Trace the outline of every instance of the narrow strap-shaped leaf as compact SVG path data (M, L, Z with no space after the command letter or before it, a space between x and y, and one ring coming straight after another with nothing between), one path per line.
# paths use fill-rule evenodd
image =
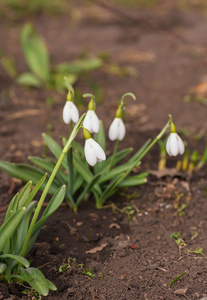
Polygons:
M25 268L20 268L20 273L25 282L26 282L37 292L43 296L47 296L49 292L48 282L43 274L39 269L35 268L31 268L23 269Z
M99 123L100 125L99 131L93 135L95 136L93 137L96 142L102 147L105 152L106 148L106 141L104 128L103 123L100 119Z
M25 258L21 256L17 255L9 254L2 254L4 255L0 255L0 260L4 259L8 259L9 258L15 260L19 262L27 268L31 265L30 264L29 261Z
M18 196L18 207L17 207L18 209L24 206L26 206L25 204L28 198L32 188L32 181L29 181L24 187L21 191Z
M147 140L143 146L129 159L128 163L130 163L137 160L146 149L149 145L151 141L151 139L150 139L148 140Z
M29 204L23 217L17 229L17 239L14 252L17 254L18 254L21 252L23 244L25 240L28 230L28 229L30 218L33 212L36 205L36 201L34 201Z
M95 175L91 181L91 182L88 183L82 192L79 196L76 202L76 203L77 208L79 204L82 200L85 194L89 192L99 179L101 175L102 174L98 174L96 175Z
M12 199L8 207L5 217L4 221L6 221L11 215L12 213L13 215L13 210L12 209L14 204L17 200L17 199L19 192L12 198Z
M51 174L55 166L56 165L50 162L45 159L40 158L38 157L30 156L29 159L32 162L42 169ZM64 173L59 169L56 175L56 177L60 182L62 184L66 184L68 180L68 178L66 174Z
M117 187L122 180L126 177L126 173L122 173L109 184L102 195L100 201L99 200L100 207L101 207L107 198L116 192L117 188Z
M47 220L59 207L63 201L64 200L65 192L65 186L62 186L54 195L50 201L39 221L35 224L32 235L30 239L26 253L27 254L28 254L32 247L42 227Z
M58 143L51 137L49 135L44 133L43 136L45 142L48 147L53 154L58 160L62 152L62 149ZM64 157L62 163L63 168L67 170L68 170L67 159L68 158Z
M36 32L33 26L34 25L27 23L23 28L21 34L21 43L22 49L24 53L25 58L32 72L34 73L40 78L45 81L47 81L49 77L50 69L49 55L47 49L43 40Z
M39 180L30 193L26 202L25 201L25 206L27 207L31 201L32 201L36 194L40 189L47 176L47 173L45 173L43 177Z
M89 169L87 169L85 164L80 160L78 160L74 158L74 165L77 170L79 173L84 179L87 183L90 183L93 178L94 175L91 173ZM96 190L98 194L102 194L102 192L99 186L98 185L94 185L93 188L94 189Z
M128 155L132 152L133 148L128 148L121 150L116 153L115 157L111 166L112 167L116 166L120 161L121 161ZM101 162L101 168L100 172L103 174L108 174L109 172L109 168L111 161L111 156L107 158L106 161Z
M39 181L45 174L44 172L32 166L31 166L24 164L16 164L4 161L0 161L0 168L4 170L5 172L14 177L20 179L25 182L26 182L30 179L33 183L33 184L37 184ZM54 180L50 187L49 192L53 194L59 187L55 182ZM43 190L46 184L47 180L44 181L40 189Z
M130 176L132 177L128 177L123 180L121 180L123 181L119 183L118 187L121 188L119 187L124 187L135 186L143 184L147 182L147 178L137 178L137 176Z
M2 224L0 228L0 251L2 251L2 250L12 236L16 230L26 210L26 208L24 207L22 208L21 208L17 211Z

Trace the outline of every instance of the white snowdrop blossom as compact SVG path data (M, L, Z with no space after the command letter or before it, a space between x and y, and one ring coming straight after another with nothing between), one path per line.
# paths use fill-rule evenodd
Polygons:
M120 140L121 142L125 136L126 131L125 126L121 118L117 118L117 116L113 121L110 126L108 136L109 134L109 139L113 141L116 140Z
M83 127L84 127L91 133L95 133L93 132L97 133L99 130L99 120L94 110L88 110L86 114L86 116L83 123Z
M69 124L71 120L72 121L75 123L78 121L79 117L79 113L77 108L75 104L71 101L66 101L66 102L63 109L63 119L66 124Z
M85 157L89 165L93 166L98 162L104 161L106 158L105 152L104 151L100 145L93 139L91 138L87 138L85 142L84 153L85 151Z
M167 153L171 156L177 156L179 154L183 154L185 149L184 144L182 140L176 132L174 132L170 134L167 141L166 146Z

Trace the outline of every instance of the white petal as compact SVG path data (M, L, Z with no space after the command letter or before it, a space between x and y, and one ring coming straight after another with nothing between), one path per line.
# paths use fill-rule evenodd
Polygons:
M111 124L109 130L108 135L110 140L113 141L118 139L118 126L117 121L118 123L118 118L115 118Z
M119 131L118 138L120 141L123 140L123 139L125 136L126 131L125 126L122 120L123 119L118 119L120 120L119 123Z
M97 163L97 159L95 150L93 149L93 145L91 143L92 138L85 140L85 148L84 146L85 157L89 165L93 166Z
M98 161L102 161L106 159L106 156L104 150L102 148L95 140L91 139L91 144L96 154L97 159Z
M64 106L63 111L63 119L66 124L70 124L69 123L71 120L71 111L70 107L71 109L70 101L67 101Z
M170 149L170 148L171 134L170 134L167 141L166 146L166 150L169 155L172 156Z
M109 129L109 134L108 132L110 140L115 141L113 140L117 140L117 139L121 141L124 137L126 132L125 126L121 118L115 118L112 123Z
M73 102L71 101L67 101L64 106L63 111L63 119L66 124L69 124L71 120L75 123L78 121L79 117L79 113L77 108Z
M88 110L86 114L86 116L83 123L83 127L85 127L90 133L94 133L92 131L92 119L91 110Z
M92 111L92 128L93 132L97 133L99 130L99 125L100 127L99 123L99 120L95 112L96 111Z
M175 133L171 133L170 148L171 155L176 156L179 154L179 151L177 139L177 134Z
M185 149L185 148L184 144L182 140L177 133L177 141L179 150L179 154L183 155L182 154L184 153Z
M71 104L71 114L72 120L74 123L78 123L77 122L79 118L79 114L78 110L76 106L73 102L71 102L72 106Z

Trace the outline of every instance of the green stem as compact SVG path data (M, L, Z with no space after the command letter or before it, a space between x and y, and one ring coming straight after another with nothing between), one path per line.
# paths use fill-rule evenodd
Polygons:
M22 249L20 256L23 256L24 258L27 248L28 244L30 239L36 222L39 214L41 210L42 206L47 195L49 189L53 181L60 166L65 155L69 149L69 146L70 148L72 142L76 136L85 117L85 114L83 114L80 118L79 120L74 127L72 132L64 148L63 149L61 154L55 166L47 183L45 187L41 196L34 214L30 224L26 238L24 243Z
M117 152L119 143L120 142L117 138L113 153L111 157L110 162L108 167L108 171L111 169L113 162Z
M71 146L68 151L67 154L67 158L69 173L69 191L72 198L73 190L74 173L73 168L73 151L72 146ZM70 127L70 133L69 137L71 135L72 131L72 122L71 120Z
M172 122L172 117L173 116L169 115L169 120L165 126L162 130L157 136L146 149L140 156L139 159L140 162L141 160L147 153L161 138L164 134L166 131L170 126Z

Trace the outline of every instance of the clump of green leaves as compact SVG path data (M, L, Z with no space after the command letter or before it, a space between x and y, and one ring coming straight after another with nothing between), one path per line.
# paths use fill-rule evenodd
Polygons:
M3 57L1 61L3 66L7 72L11 77L16 78L17 83L21 85L26 86L38 88L46 87L52 89L62 92L66 87L63 79L66 75L68 80L73 85L81 75L92 71L102 66L102 60L99 58L86 58L73 61L69 62L64 62L54 66L51 65L50 56L46 45L43 39L36 31L34 27L31 23L28 23L23 26L21 33L20 40L23 53L25 59L29 70L24 73L18 76L13 59L10 57Z
M82 115L73 129L69 138L59 156L57 163L55 164L50 176L48 179L46 184L44 186L47 174L44 174L32 189L32 181L29 181L21 191L20 193L16 194L10 203L6 213L4 221L0 228L0 271L1 277L9 282L16 281L21 282L27 282L35 291L44 296L47 296L50 290L57 290L54 284L44 277L43 273L37 268L30 267L30 263L26 258L40 232L42 227L47 220L58 208L64 199L65 193L65 185L63 185L54 191L54 194L40 218L39 216L45 199L56 174L71 144L80 128L86 115ZM37 193L42 187L44 185L43 192L38 202L33 200Z
M71 269L73 267L79 270L81 270L81 274L83 274L93 278L93 277L97 276L93 273L93 270L88 267L87 266L84 270L84 264L81 263L81 264L77 262L76 258L74 258L68 257L66 262L62 265L59 267L59 271L60 273L65 272L69 269Z

